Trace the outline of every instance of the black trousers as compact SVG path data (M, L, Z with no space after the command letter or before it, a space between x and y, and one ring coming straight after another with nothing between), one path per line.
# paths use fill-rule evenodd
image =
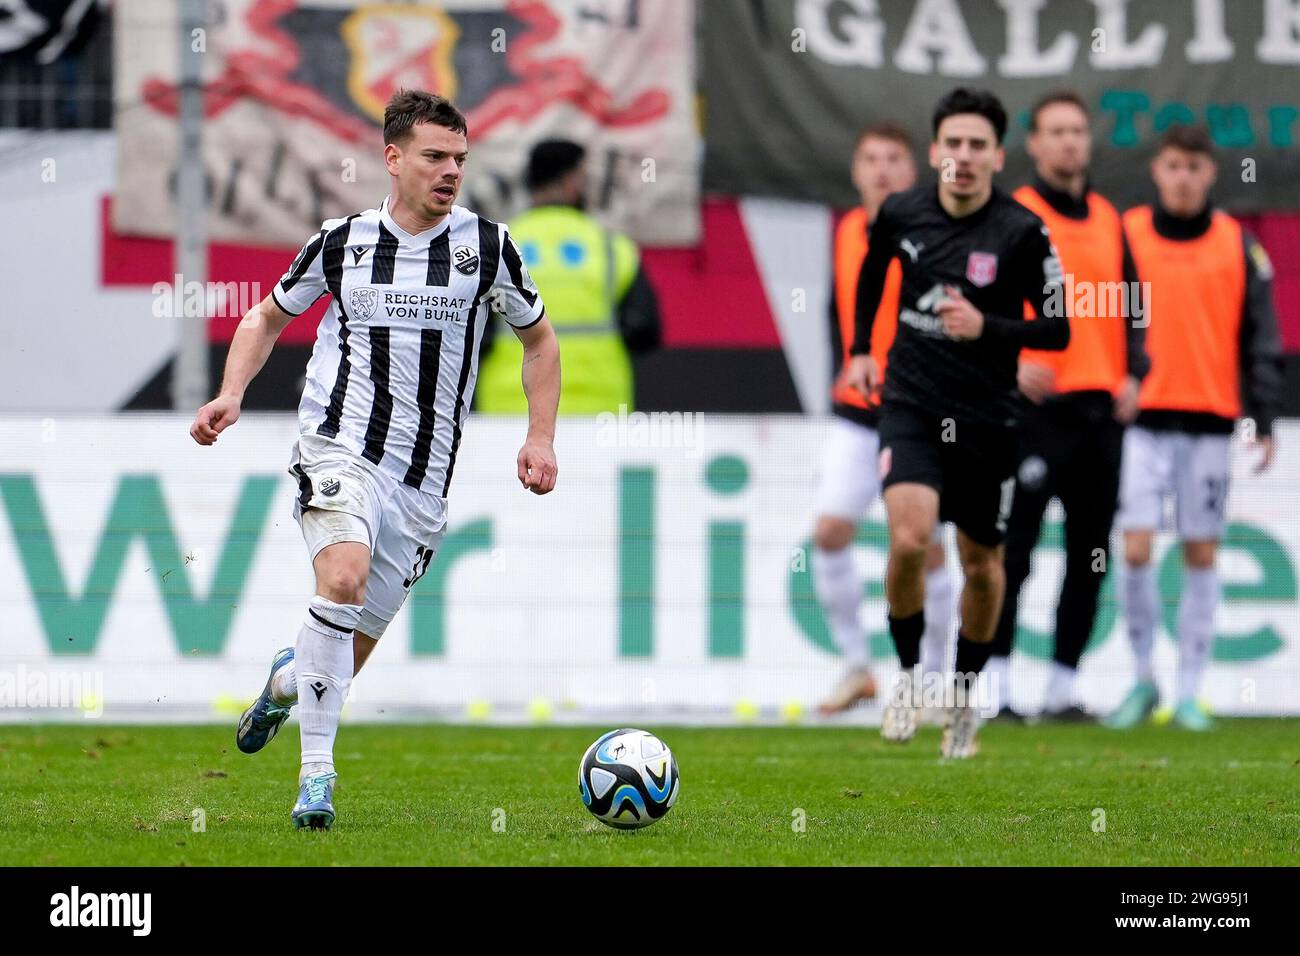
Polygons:
M1041 405L1029 405L1025 418L1021 459L1007 532L1005 556L1006 592L991 654L1009 656L1014 641L1021 589L1030 572L1032 551L1038 542L1044 513L1052 497L1059 498L1064 511L1065 571L1056 612L1054 661L1076 669L1094 624L1100 590L1110 563L1109 540L1118 501L1123 428L1112 416L1110 394L1099 392L1070 393Z

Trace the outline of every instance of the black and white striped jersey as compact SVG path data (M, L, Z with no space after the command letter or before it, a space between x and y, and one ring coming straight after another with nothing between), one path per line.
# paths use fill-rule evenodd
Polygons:
M438 226L416 235L408 234L390 217L387 198L378 208L324 223L319 233L308 241L271 293L279 308L292 315L301 314L325 293L332 299L320 324L299 407L300 430L332 438L409 486L446 497L476 379L479 346L490 308L514 327L525 328L542 319L543 304L507 228L457 205Z

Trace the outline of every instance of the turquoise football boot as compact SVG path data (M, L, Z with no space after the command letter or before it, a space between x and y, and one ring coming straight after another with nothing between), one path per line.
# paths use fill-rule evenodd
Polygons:
M1108 728L1125 730L1134 728L1148 719L1157 707L1159 700L1159 693L1155 683L1148 681L1140 681L1131 690L1118 709L1102 722Z
M338 775L334 772L310 775L301 784L297 802L293 808L291 815L295 828L330 829L335 819L335 814L332 798L333 785Z
M1172 722L1175 726L1187 730L1201 732L1212 730L1214 726L1214 721L1199 705L1195 700L1189 699L1180 702L1175 709L1172 718Z

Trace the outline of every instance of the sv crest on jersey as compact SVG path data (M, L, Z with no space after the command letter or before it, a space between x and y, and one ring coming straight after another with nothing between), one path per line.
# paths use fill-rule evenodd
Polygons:
M473 275L479 266L479 256L472 246L463 244L456 247L452 254L452 262L457 271L466 276Z

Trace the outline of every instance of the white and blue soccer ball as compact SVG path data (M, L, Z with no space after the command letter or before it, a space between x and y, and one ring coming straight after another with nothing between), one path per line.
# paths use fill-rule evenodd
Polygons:
M634 729L617 729L602 735L585 752L580 765L580 793L584 806L602 822L617 829L637 829L648 825L663 817L676 801L681 786L677 765L669 748L656 736L646 731Z

